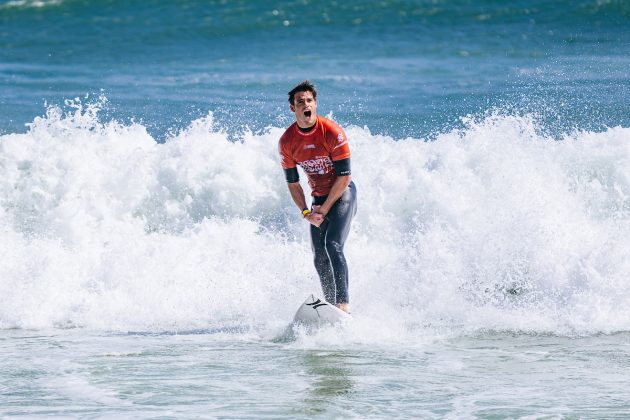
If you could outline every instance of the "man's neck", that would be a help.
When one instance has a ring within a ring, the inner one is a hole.
[[[299,124],[297,125],[298,129],[302,132],[308,132],[310,131],[316,126],[317,122],[314,123],[314,124],[308,127],[301,127]]]

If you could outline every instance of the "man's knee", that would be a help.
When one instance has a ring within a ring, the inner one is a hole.
[[[325,245],[326,250],[331,259],[335,257],[333,256],[341,255],[343,252],[343,243],[337,240],[331,239],[327,239]]]

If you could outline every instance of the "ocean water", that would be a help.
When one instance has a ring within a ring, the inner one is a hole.
[[[277,1],[157,1],[1,0],[0,13],[0,418],[629,418],[630,314],[630,38],[630,7],[627,1]],[[353,177],[359,192],[359,210],[345,249],[350,266],[351,320],[339,326],[312,331],[287,327],[306,294],[319,291],[305,224],[288,195],[277,155],[277,139],[292,121],[285,92],[307,77],[319,87],[318,110],[346,128],[353,154]]]

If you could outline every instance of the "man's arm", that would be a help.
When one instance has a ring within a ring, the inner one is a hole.
[[[346,189],[349,185],[351,181],[351,175],[345,176],[338,176],[335,180],[326,200],[321,206],[314,206],[315,210],[325,216],[330,210],[337,200],[342,196]]]
[[[304,192],[299,182],[287,183],[287,185],[291,196],[294,202],[298,207],[301,211],[308,208],[306,201]],[[318,227],[320,226],[324,219],[324,218],[321,214],[313,213],[308,213],[304,218],[310,223]]]
[[[300,211],[307,208],[305,197],[303,190],[299,182],[294,182],[292,183],[287,183],[288,187],[291,197],[296,205],[299,207]]]

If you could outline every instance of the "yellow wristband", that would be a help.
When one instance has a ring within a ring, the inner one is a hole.
[[[303,217],[307,217],[305,216],[309,214],[312,212],[308,209],[305,209],[302,211]]]

